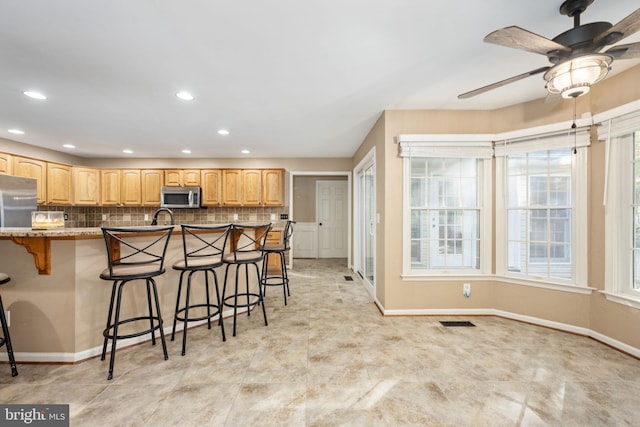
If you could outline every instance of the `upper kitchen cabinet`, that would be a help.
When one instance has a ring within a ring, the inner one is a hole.
[[[243,183],[242,176],[242,170],[238,169],[224,169],[222,172],[222,185],[223,205],[234,206],[241,206],[242,204],[243,191],[242,184]]]
[[[11,174],[12,174],[11,154],[1,153],[0,154],[0,173]]]
[[[121,172],[121,205],[126,206],[139,206],[142,204],[141,187],[141,171],[138,169],[123,169]]]
[[[257,206],[261,204],[262,180],[262,175],[261,170],[242,170],[242,180],[243,184],[242,203],[243,206]]]
[[[72,174],[73,203],[78,206],[95,206],[100,204],[100,170],[91,168],[81,167],[72,167]]]
[[[222,202],[222,197],[221,193],[222,187],[222,171],[218,169],[201,170],[201,177],[202,193],[201,204],[204,206],[219,206]]]
[[[201,175],[200,170],[190,169],[186,170],[176,169],[168,169],[164,171],[164,186],[201,186]]]
[[[46,204],[46,181],[47,173],[46,162],[17,156],[12,156],[12,163],[13,175],[18,176],[32,178],[36,179],[37,183],[37,204]]]
[[[142,170],[141,173],[142,190],[141,195],[143,206],[155,206],[159,207],[161,202],[160,195],[164,180],[166,176],[163,170]]]
[[[262,205],[267,206],[284,206],[284,169],[266,169],[262,171]]]
[[[47,163],[47,203],[53,205],[71,205],[72,201],[72,170],[71,166],[53,163]]]
[[[117,206],[120,204],[121,176],[119,169],[104,169],[100,171],[101,180],[100,178],[101,186],[100,198],[102,206]]]

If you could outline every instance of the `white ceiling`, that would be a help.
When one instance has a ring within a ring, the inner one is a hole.
[[[77,145],[71,153],[85,157],[241,157],[240,149],[249,149],[253,157],[351,157],[384,109],[489,109],[545,97],[544,80],[538,75],[468,100],[458,100],[456,95],[548,64],[544,56],[484,43],[483,36],[496,29],[515,24],[550,39],[573,26],[573,20],[557,12],[562,0],[462,0],[458,1],[408,0],[8,0],[0,1],[0,137],[61,151],[64,143]],[[639,7],[637,0],[596,0],[582,16],[582,22],[608,21],[614,24]],[[38,90],[49,96],[45,102],[24,97],[24,90]],[[183,102],[173,95],[181,89],[194,93],[195,101]],[[613,73],[639,63],[635,60],[613,62]],[[7,133],[10,128],[23,129],[24,136]],[[229,129],[230,136],[217,135],[220,128]],[[622,43],[640,40],[637,33]],[[124,148],[134,149],[134,154],[122,154]],[[180,152],[185,148],[193,150],[189,156]]]

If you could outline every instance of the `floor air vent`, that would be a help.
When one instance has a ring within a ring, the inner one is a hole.
[[[352,281],[354,280],[352,276],[344,276],[345,281]]]
[[[446,327],[475,327],[475,326],[472,322],[468,321],[440,321],[441,324]]]

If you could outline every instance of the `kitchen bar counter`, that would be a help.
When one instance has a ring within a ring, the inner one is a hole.
[[[99,279],[100,272],[107,266],[105,245],[100,228],[72,228],[52,230],[33,230],[26,228],[0,229],[0,271],[7,273],[12,281],[3,286],[3,300],[6,310],[10,311],[12,343],[18,362],[75,362],[101,354],[102,332],[106,319],[112,283]],[[166,273],[156,278],[164,323],[165,332],[170,331],[174,314],[179,272],[170,267],[184,256],[179,225],[174,233],[169,243],[165,263]],[[140,311],[140,307],[147,307],[146,293],[143,286],[130,288],[132,295],[123,311],[123,316]],[[192,299],[204,299],[203,287],[194,286]],[[217,273],[222,291],[225,270],[223,266]],[[250,288],[257,292],[257,282],[250,274]],[[235,280],[235,269],[230,269],[229,283]],[[123,340],[123,345],[131,345],[137,339]],[[243,274],[239,279],[243,288],[245,279]],[[0,351],[0,361],[7,355]],[[34,257],[39,268],[34,269]],[[170,351],[170,357],[180,355]],[[20,248],[17,244],[25,246],[27,250]]]
[[[0,239],[10,239],[15,243],[24,246],[29,253],[33,255],[35,264],[39,274],[50,275],[51,271],[50,240],[103,239],[102,229],[98,227],[88,228],[75,228],[43,229],[0,227]],[[175,225],[174,234],[182,232],[180,225]],[[279,227],[272,227],[273,232],[282,229]],[[261,224],[245,222],[246,225],[259,225]],[[140,227],[130,227],[133,228],[142,228]]]

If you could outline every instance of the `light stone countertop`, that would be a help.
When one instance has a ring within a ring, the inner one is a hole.
[[[0,227],[0,238],[23,237],[48,237],[53,239],[78,238],[102,238],[103,235],[100,227],[82,228],[77,228],[41,229],[34,229],[27,227]],[[181,233],[181,225],[174,225],[174,232]],[[273,226],[271,231],[280,231],[284,228],[280,226]],[[245,222],[238,225],[262,225],[257,223]],[[133,228],[138,229],[146,227],[120,227],[123,228]]]

